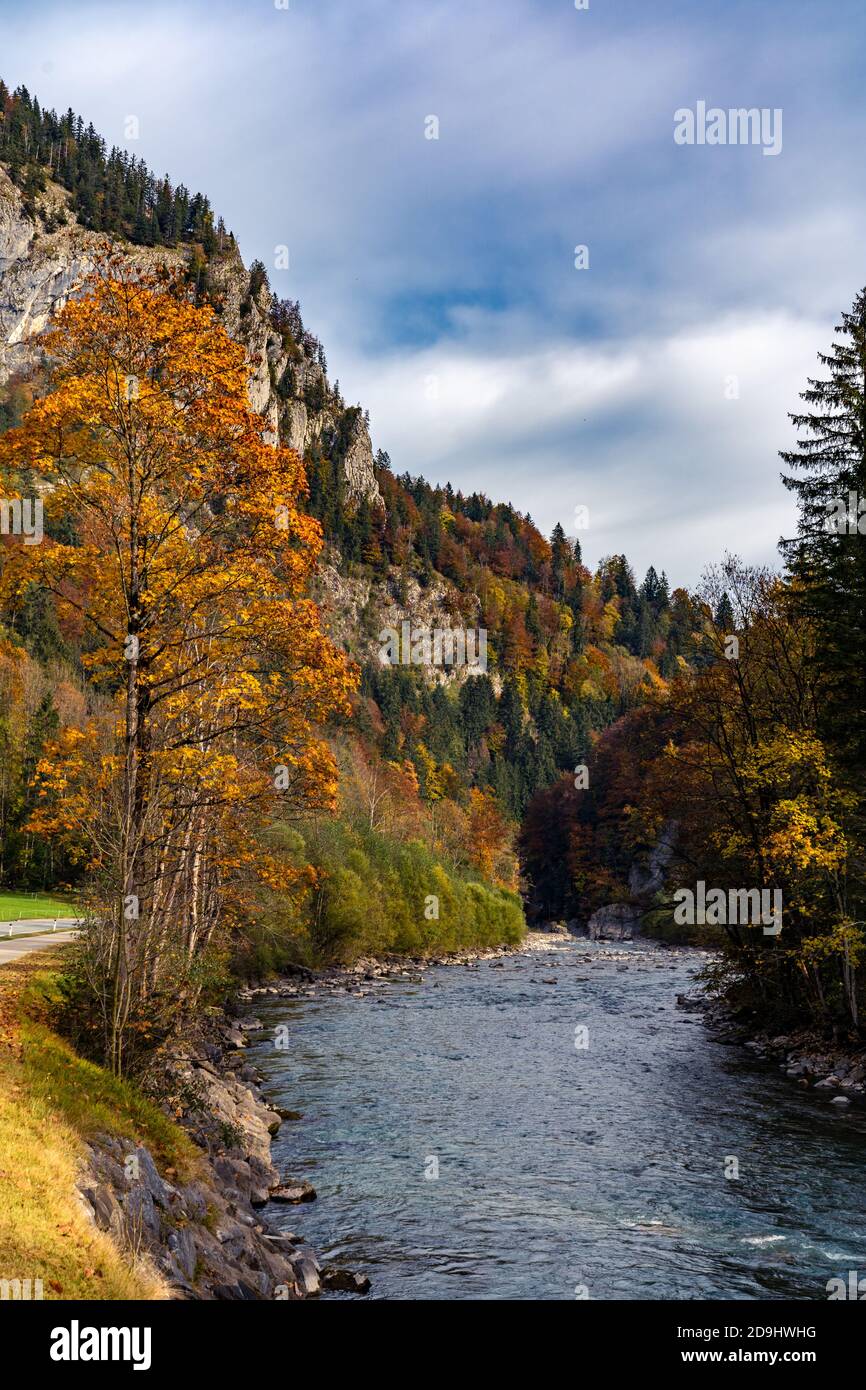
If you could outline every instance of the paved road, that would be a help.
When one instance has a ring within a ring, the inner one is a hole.
[[[21,919],[0,919],[0,939],[35,934],[40,935],[53,930],[56,922],[57,930],[67,930],[79,925],[80,918],[72,917]]]
[[[45,950],[69,940],[74,929],[74,918],[62,926],[59,922],[56,932],[33,931],[11,939],[4,935],[0,935],[0,965],[7,961],[14,960],[31,952]]]

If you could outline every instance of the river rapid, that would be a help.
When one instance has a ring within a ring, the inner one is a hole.
[[[281,1172],[314,1183],[316,1203],[270,1209],[270,1220],[307,1240],[327,1261],[369,1274],[374,1299],[827,1299],[827,1280],[866,1266],[862,1165],[866,1110],[834,1107],[740,1050],[713,1040],[700,1015],[677,1008],[676,994],[694,992],[704,954],[638,942],[615,947],[568,939],[546,950],[463,966],[433,966],[420,984],[405,980],[301,1000],[255,1001],[265,1028],[250,1051],[271,1102],[304,1115],[283,1125],[272,1148]],[[274,1029],[287,1023],[289,1048],[274,1047]]]

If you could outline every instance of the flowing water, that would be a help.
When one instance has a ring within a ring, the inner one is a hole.
[[[315,1184],[317,1203],[269,1209],[270,1218],[309,1241],[328,1261],[369,1273],[373,1297],[392,1299],[574,1299],[585,1289],[591,1299],[825,1299],[828,1278],[866,1270],[866,1240],[862,1172],[866,1110],[831,1106],[825,1094],[811,1092],[708,1035],[700,1016],[676,1008],[676,993],[693,992],[701,955],[638,944],[606,949],[568,940],[555,949],[467,967],[433,967],[420,984],[393,982],[366,994],[271,1002],[255,1010],[267,1027],[289,1023],[290,1049],[276,1051],[268,1031],[251,1051],[273,1103],[303,1112],[302,1121],[284,1123],[274,1143],[274,1161],[283,1173]],[[724,1176],[730,1159],[738,1160],[739,1178]]]

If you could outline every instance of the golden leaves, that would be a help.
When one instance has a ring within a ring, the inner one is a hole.
[[[38,767],[38,803],[30,828],[78,839],[79,852],[103,855],[120,815],[121,788],[135,782],[129,800],[140,823],[134,831],[147,846],[172,846],[181,859],[192,840],[222,880],[255,860],[254,832],[272,816],[297,805],[332,806],[336,789],[335,762],[314,731],[336,711],[345,712],[357,679],[346,659],[328,640],[307,589],[322,543],[320,526],[300,509],[306,486],[303,464],[294,452],[267,443],[265,422],[251,409],[247,393],[249,369],[242,346],[232,341],[211,309],[192,305],[181,283],[167,274],[142,275],[112,256],[97,266],[84,294],[62,309],[45,341],[51,364],[51,388],[28,412],[21,426],[0,437],[0,465],[11,471],[36,468],[45,482],[46,537],[41,545],[11,547],[1,583],[18,594],[34,580],[51,595],[60,619],[82,632],[82,661],[99,696],[99,713],[85,731],[65,728]],[[292,767],[291,790],[278,791],[273,778],[277,763]]]

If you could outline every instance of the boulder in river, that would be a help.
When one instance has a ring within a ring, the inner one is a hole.
[[[594,940],[630,940],[640,931],[641,911],[636,905],[629,903],[613,903],[600,908],[589,918],[588,929],[589,937]]]
[[[290,1204],[297,1204],[316,1200],[317,1194],[312,1184],[304,1181],[287,1179],[269,1192],[270,1200]]]
[[[322,1283],[318,1264],[306,1246],[302,1251],[291,1259],[290,1263],[301,1291],[305,1297],[313,1297],[321,1291]]]
[[[366,1294],[370,1288],[370,1281],[367,1276],[334,1266],[326,1266],[321,1273],[321,1282],[323,1287],[328,1290],[361,1294]]]

